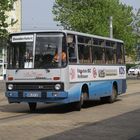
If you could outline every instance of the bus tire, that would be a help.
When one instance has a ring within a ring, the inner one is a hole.
[[[80,111],[82,107],[84,101],[84,97],[83,92],[80,97],[80,101],[79,101],[75,103],[75,107],[76,111]]]
[[[116,86],[113,85],[112,89],[112,93],[110,97],[109,95],[108,102],[111,103],[112,103],[116,101],[117,97],[117,90]]]
[[[34,102],[32,103],[29,102],[28,104],[31,112],[35,112],[36,109],[37,103]]]

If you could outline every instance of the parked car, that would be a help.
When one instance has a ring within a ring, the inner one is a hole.
[[[131,67],[128,71],[128,75],[140,75],[140,65],[135,65],[137,66]]]

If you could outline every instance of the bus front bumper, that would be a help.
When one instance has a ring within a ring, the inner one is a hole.
[[[55,92],[57,91],[52,92],[54,91],[25,91],[21,92],[15,91],[7,91],[5,94],[8,99],[9,103],[13,103],[28,102],[36,102],[51,103],[66,103],[70,102],[68,100],[68,92],[60,91]]]

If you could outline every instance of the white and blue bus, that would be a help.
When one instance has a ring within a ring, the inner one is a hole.
[[[111,103],[115,101],[118,95],[126,92],[126,76],[125,55],[123,41],[117,39],[113,39],[105,37],[88,34],[78,32],[63,30],[46,30],[44,31],[23,32],[10,34],[8,47],[7,54],[8,60],[6,82],[6,96],[8,99],[9,103],[19,103],[24,102],[28,103],[31,111],[35,111],[38,102],[47,103],[60,103],[65,104],[72,103],[76,110],[80,110],[85,100],[96,100],[105,99],[106,101]],[[62,52],[66,53],[66,59],[64,63],[62,57]],[[58,62],[53,61],[54,56],[57,52],[58,58]]]

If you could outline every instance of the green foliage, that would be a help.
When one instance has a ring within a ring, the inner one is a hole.
[[[9,23],[7,22],[8,16],[7,17],[6,12],[10,12],[13,8],[13,5],[16,0],[1,0],[0,3],[0,38],[6,38],[8,34],[8,32],[6,28],[9,26],[14,24],[15,22],[16,21],[12,21]]]
[[[125,5],[119,2],[119,0],[55,0],[55,3],[53,8],[53,12],[55,16],[55,21],[59,21],[60,25],[64,27],[64,29],[68,29],[82,32],[94,34],[104,36],[109,36],[109,17],[112,16],[113,18],[113,37],[115,38],[122,39],[124,42],[126,47],[126,51],[127,55],[134,55],[135,50],[134,46],[136,42],[135,37],[136,36],[132,33],[133,29],[131,25],[133,14],[132,9],[133,11],[132,7],[128,6]]]
[[[134,31],[139,37],[140,35],[140,9],[139,9],[136,14],[133,15],[133,19],[132,24]]]
[[[136,38],[137,45],[139,45],[140,47],[140,8],[133,16],[133,20],[131,24],[132,25],[134,34],[135,34]],[[139,53],[139,48],[136,48],[136,51],[138,52],[136,52],[139,56],[138,51]]]

